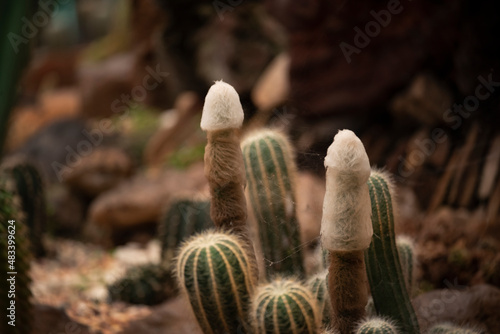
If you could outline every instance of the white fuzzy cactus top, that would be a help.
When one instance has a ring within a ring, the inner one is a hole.
[[[201,128],[205,131],[210,131],[236,128],[240,128],[243,122],[244,115],[239,96],[235,89],[230,85],[222,81],[216,81],[209,90],[205,98],[201,122]]]
[[[348,251],[363,250],[369,247],[373,231],[371,219],[371,204],[367,182],[371,172],[368,156],[360,139],[351,130],[341,130],[335,137],[333,142],[329,148],[325,159],[326,175],[326,190],[323,207],[323,214],[321,228],[321,241],[324,249],[336,251]]]

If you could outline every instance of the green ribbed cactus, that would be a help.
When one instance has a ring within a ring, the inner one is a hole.
[[[482,332],[474,330],[460,327],[449,323],[443,323],[434,326],[430,329],[428,333],[431,334],[479,334]]]
[[[12,167],[7,167],[10,171],[15,181],[18,194],[21,200],[21,204],[25,217],[25,223],[29,229],[29,233],[32,252],[34,256],[39,257],[45,255],[45,250],[42,241],[42,235],[46,227],[47,218],[44,182],[37,168],[31,163],[23,159],[12,162]]]
[[[184,243],[177,258],[177,272],[178,280],[182,290],[186,293],[198,322],[204,333],[248,333],[249,326],[247,321],[250,301],[253,292],[256,279],[256,268],[242,238],[228,232],[218,232],[208,231],[193,237]]]
[[[399,258],[402,270],[405,280],[406,287],[409,295],[411,296],[414,289],[414,284],[415,258],[415,246],[413,241],[409,237],[403,236],[396,236],[396,245],[398,250]]]
[[[385,320],[381,318],[372,318],[362,322],[356,330],[356,334],[398,334],[399,332],[393,323],[389,321]]]
[[[369,248],[365,253],[366,269],[376,310],[379,315],[393,319],[402,332],[410,334],[420,334],[418,322],[406,288],[405,277],[402,271],[395,240],[393,206],[391,191],[392,186],[389,177],[384,173],[372,171],[368,183],[372,209],[373,237]]]
[[[287,138],[278,131],[267,129],[254,132],[241,143],[247,178],[247,192],[254,215],[257,221],[260,242],[262,247],[262,252],[266,266],[266,274],[269,279],[275,274],[304,276],[303,254],[300,239],[300,231],[295,210],[295,186],[294,181],[296,170],[292,148]]]
[[[15,194],[12,190],[14,186],[11,181],[4,175],[0,173],[0,261],[1,265],[0,276],[0,306],[7,316],[0,323],[0,333],[27,334],[31,333],[32,307],[30,299],[31,295],[30,285],[31,281],[29,274],[31,256],[28,236]],[[12,307],[12,302],[16,303]],[[15,323],[15,327],[10,325]]]
[[[161,255],[163,264],[170,266],[176,252],[181,243],[191,236],[214,226],[210,216],[210,202],[206,200],[179,199],[171,204],[169,208],[160,219],[159,224],[159,237],[161,245]]]
[[[328,270],[324,270],[324,271],[314,275],[307,281],[307,285],[313,294],[317,302],[319,313],[322,317],[322,322],[325,324],[329,324],[330,320],[331,310],[330,299],[329,299],[327,282],[328,274]]]
[[[308,333],[318,333],[320,320],[321,316],[318,311],[316,301],[309,289],[297,281],[290,279],[283,279],[279,278],[266,285],[259,287],[257,292],[252,302],[252,307],[251,316],[254,334],[263,334],[267,333],[271,334]]]
[[[177,293],[177,285],[170,269],[160,264],[146,264],[135,267],[129,268],[121,279],[108,286],[109,295],[111,300],[116,301],[121,301],[132,304],[156,305],[164,301]]]

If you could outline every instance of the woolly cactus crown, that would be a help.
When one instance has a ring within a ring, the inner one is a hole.
[[[240,128],[243,122],[244,115],[239,96],[235,89],[230,85],[221,80],[214,83],[209,90],[206,96],[201,121],[201,128],[206,131],[211,131],[235,128]]]

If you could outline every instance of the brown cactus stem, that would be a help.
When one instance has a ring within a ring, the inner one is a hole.
[[[208,181],[210,187],[211,203],[210,215],[215,225],[219,228],[233,231],[244,237],[248,240],[247,227],[247,212],[244,191],[246,180],[242,153],[240,147],[238,132],[236,129],[226,129],[222,130],[207,131],[207,145],[205,151],[205,175]]]
[[[328,287],[332,309],[331,324],[335,333],[353,333],[356,326],[362,319],[365,315],[365,307],[368,301],[368,286],[364,258],[364,251],[330,251],[330,265],[328,279]]]

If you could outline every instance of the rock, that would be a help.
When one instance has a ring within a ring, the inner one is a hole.
[[[159,175],[153,176],[148,176],[141,174],[111,190],[101,194],[93,201],[89,210],[89,219],[103,226],[114,228],[120,228],[129,227],[146,223],[156,222],[160,216],[162,210],[169,202],[172,197],[182,191],[199,191],[206,185],[206,181],[203,171],[203,164],[195,164],[186,171],[168,170],[163,172]]]
[[[274,58],[274,59],[267,67],[256,83],[252,91],[252,99],[254,103],[259,110],[269,110],[284,103],[289,95],[289,75],[290,58],[288,54],[283,53]]]
[[[456,282],[447,282],[449,289],[436,290],[420,295],[413,300],[415,311],[419,320],[421,332],[424,332],[433,325],[442,322],[449,322],[463,326],[472,326],[490,333],[499,333],[500,325],[500,289],[492,286],[483,284],[467,288],[461,286]]]
[[[195,116],[201,112],[202,106],[201,101],[197,94],[193,92],[185,92],[177,97],[174,108],[163,113],[160,118],[160,127],[151,137],[147,143],[144,152],[144,160],[150,165],[157,165],[166,160],[170,154],[182,144],[189,137],[194,133],[199,130],[199,117]]]
[[[132,162],[129,156],[119,148],[111,147],[97,147],[92,153],[86,156],[82,156],[63,176],[63,180],[74,190],[90,197],[94,197],[116,186],[130,176],[132,172]]]
[[[121,334],[134,334],[138,333],[159,334],[203,334],[199,326],[186,297],[181,296],[155,307],[150,308],[152,314],[142,319],[132,321],[128,326],[124,328]]]
[[[13,111],[13,115],[10,121],[10,125],[6,139],[6,150],[11,151],[15,150],[19,148],[28,141],[28,139],[40,130],[53,122],[70,117],[74,117],[79,114],[81,105],[79,93],[73,89],[62,89],[60,90],[47,92],[40,95],[36,104],[29,106],[20,106]]]
[[[62,308],[57,308],[47,305],[35,304],[33,312],[34,317],[32,329],[32,334],[43,334],[66,333],[91,334],[89,328],[74,321],[70,318]]]
[[[435,77],[428,73],[416,75],[407,90],[395,97],[391,103],[391,110],[395,115],[403,118],[409,116],[424,124],[431,126],[439,123],[443,121],[443,113],[451,106],[453,102],[451,93],[448,87],[447,87]]]
[[[55,233],[73,236],[77,235],[80,231],[83,225],[87,205],[85,201],[73,192],[65,185],[59,183],[55,183],[52,185],[48,186],[46,194],[47,194],[47,203],[49,220],[52,224],[51,228]]]

